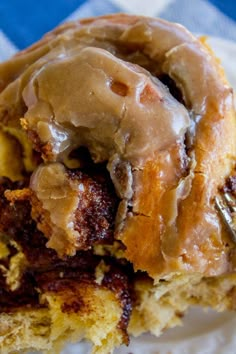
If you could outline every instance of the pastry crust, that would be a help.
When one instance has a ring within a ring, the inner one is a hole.
[[[138,335],[146,330],[158,335],[165,329],[177,325],[183,312],[192,304],[210,306],[218,310],[235,309],[235,245],[215,206],[215,198],[224,186],[228,177],[234,175],[236,152],[236,128],[233,94],[218,60],[203,39],[197,39],[181,26],[163,20],[122,14],[80,20],[60,26],[31,47],[19,53],[7,62],[0,65],[0,123],[4,132],[14,136],[22,146],[22,162],[14,165],[14,172],[0,172],[13,180],[24,179],[23,187],[2,182],[1,209],[5,211],[0,218],[0,230],[7,233],[11,229],[11,240],[1,242],[0,270],[5,274],[0,279],[5,296],[11,298],[13,289],[22,291],[19,273],[16,279],[8,276],[13,287],[9,290],[3,277],[11,271],[6,259],[16,256],[11,253],[12,242],[16,242],[21,263],[17,266],[23,279],[32,276],[32,293],[38,307],[31,303],[12,312],[3,307],[0,331],[3,351],[38,349],[59,351],[65,340],[77,340],[80,336],[93,341],[96,352],[106,353],[123,342],[128,342],[128,333]],[[98,180],[99,174],[82,175],[92,165],[109,171],[109,179]],[[92,252],[92,281],[77,259],[89,258]],[[33,225],[31,241],[27,243],[18,230]],[[9,336],[7,328],[18,328],[19,338],[17,345]],[[61,267],[67,267],[68,274],[61,281]],[[20,323],[22,316],[27,316],[27,323],[22,330]],[[80,147],[88,149],[89,157],[84,158]],[[78,305],[71,292],[78,294],[82,301]],[[46,319],[41,332],[32,332],[34,328],[41,328],[42,319]],[[65,320],[65,326],[58,329],[58,321]],[[15,229],[10,223],[15,217],[17,221]],[[72,267],[81,278],[68,271]],[[36,247],[43,253],[37,256]],[[28,337],[36,335],[32,341]]]

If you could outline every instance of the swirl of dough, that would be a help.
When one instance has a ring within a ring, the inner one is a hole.
[[[54,183],[53,168],[63,171],[58,165],[66,160],[72,151],[82,146],[89,150],[94,163],[105,162],[120,201],[116,219],[115,237],[123,242],[126,248],[125,255],[133,264],[135,269],[146,271],[153,277],[159,277],[174,271],[195,271],[210,275],[222,273],[228,269],[228,252],[223,241],[228,238],[214,205],[214,197],[233,167],[236,155],[236,128],[232,100],[232,92],[217,61],[208,48],[181,26],[157,19],[125,15],[112,15],[84,20],[61,26],[36,45],[15,57],[15,64],[8,62],[3,79],[0,100],[0,112],[7,112],[7,122],[14,125],[19,117],[25,117],[20,121],[47,164],[40,166],[40,174],[36,170],[31,179],[31,187],[37,197],[44,195],[42,202],[48,212],[52,213],[46,191]],[[54,234],[49,244],[60,253],[74,254],[79,248],[78,233],[74,236],[67,232],[68,224],[61,233],[62,237],[58,242]],[[162,82],[165,77],[170,84],[169,90]],[[56,224],[57,214],[54,202],[53,216]],[[181,102],[177,100],[176,91],[180,92]],[[50,167],[50,178],[44,178],[48,173]],[[62,212],[58,213],[58,218],[62,218]]]

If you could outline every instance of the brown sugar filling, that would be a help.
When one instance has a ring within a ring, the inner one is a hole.
[[[55,294],[60,291],[71,289],[77,284],[83,287],[90,284],[110,290],[116,295],[123,311],[118,325],[124,334],[127,342],[128,338],[126,331],[132,308],[132,295],[133,271],[131,265],[124,259],[119,260],[110,255],[104,256],[95,255],[92,250],[84,251],[79,251],[72,257],[59,258],[55,250],[46,247],[47,239],[37,227],[36,223],[31,217],[31,206],[28,194],[24,193],[24,189],[17,189],[23,187],[24,183],[14,183],[6,178],[2,178],[0,186],[0,208],[2,212],[0,216],[0,223],[1,241],[6,244],[9,250],[8,256],[0,260],[0,312],[11,312],[23,307],[32,308],[48,305],[39,301],[39,293],[50,292]],[[102,188],[105,178],[100,171],[92,171],[91,175],[101,182],[96,183],[85,173],[76,170],[68,172],[71,179],[79,178],[89,183],[93,193],[89,202],[100,199],[103,191],[106,196],[104,204],[105,215],[110,225],[108,236],[104,236],[106,230],[101,231],[101,224],[98,216],[91,205],[84,209],[82,207],[75,219],[79,222],[78,218],[82,218],[86,224],[91,217],[95,217],[91,223],[91,229],[86,230],[99,240],[99,234],[102,242],[108,241],[112,244],[113,236],[112,231],[114,227],[114,216],[117,205],[117,198],[110,190],[110,195],[106,194],[108,186]],[[8,285],[1,266],[9,269],[10,260],[18,252],[17,248],[21,250],[26,259],[25,266],[20,277],[19,287],[13,290]],[[96,268],[103,259],[108,268],[100,284],[96,284]],[[79,300],[70,308],[66,305],[61,307],[63,312],[78,312]],[[22,194],[18,200],[13,199],[14,192],[19,196],[19,190]],[[12,198],[12,202],[8,201],[4,195],[5,191]],[[100,217],[104,214],[101,209]],[[78,209],[82,206],[78,205]]]
[[[61,164],[56,163],[42,165],[38,168],[31,178],[30,186],[31,192],[32,217],[37,223],[38,227],[49,240],[47,246],[51,248],[59,250],[59,255],[62,256],[65,249],[69,249],[75,245],[77,250],[84,250],[91,249],[94,245],[102,243],[107,244],[112,244],[114,240],[114,235],[115,217],[119,201],[115,193],[114,187],[104,166],[94,164],[89,167],[82,169],[69,169]]]

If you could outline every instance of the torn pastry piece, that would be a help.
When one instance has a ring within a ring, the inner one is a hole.
[[[115,193],[113,185],[108,177],[108,173],[101,166],[89,171],[89,176],[83,171],[76,169],[71,170],[59,163],[49,163],[51,164],[40,165],[31,176],[29,189],[23,191],[19,190],[6,191],[5,195],[9,201],[13,202],[22,199],[27,199],[31,204],[32,209],[31,214],[33,218],[37,223],[37,227],[49,240],[47,247],[55,249],[61,257],[66,254],[73,255],[79,250],[87,250],[98,244],[112,244],[114,241],[114,229],[115,219],[118,203],[118,199]]]
[[[129,265],[110,256],[104,257],[95,254],[91,251],[78,252],[74,257],[59,258],[55,251],[46,247],[47,238],[36,228],[36,223],[32,220],[28,189],[15,189],[21,186],[4,178],[1,182],[1,188],[0,200],[2,213],[0,217],[0,224],[1,232],[7,235],[1,239],[7,251],[0,256],[1,286],[0,309],[1,313],[0,336],[1,350],[6,352],[34,348],[46,350],[51,349],[51,344],[55,343],[54,350],[64,345],[65,333],[69,333],[66,339],[77,340],[82,336],[92,341],[95,345],[98,352],[109,351],[122,342],[128,342],[127,327],[131,311],[132,269]],[[11,340],[11,331],[15,331],[18,341]],[[4,192],[8,190],[8,197],[12,199],[10,204],[4,196]],[[22,316],[26,317],[21,325]],[[19,196],[14,199],[14,192]],[[18,271],[17,275],[13,265]]]
[[[2,330],[2,350],[55,350],[62,347],[66,340],[77,340],[82,337],[93,341],[95,352],[107,353],[123,342],[128,343],[128,334],[138,335],[146,331],[159,335],[166,329],[179,324],[184,313],[190,305],[210,306],[220,311],[227,309],[235,310],[235,245],[215,204],[215,197],[228,186],[228,182],[234,174],[236,151],[236,130],[232,91],[217,60],[207,46],[181,26],[157,19],[126,15],[111,15],[82,20],[61,26],[36,44],[0,66],[1,85],[0,102],[0,124],[10,135],[12,131],[22,146],[22,156],[40,156],[29,168],[23,158],[22,167],[22,186],[3,184],[3,195],[1,232],[6,236],[2,242],[1,285],[6,295],[2,309],[3,323],[14,331],[23,315],[28,318],[27,324],[19,329],[19,341],[9,340],[5,326]],[[7,305],[7,300],[17,295],[22,301],[12,310],[14,301]],[[81,148],[87,151],[88,158],[80,154]],[[58,328],[57,322],[64,323],[64,327]],[[110,305],[105,310],[104,301]],[[33,335],[34,341],[26,339]]]

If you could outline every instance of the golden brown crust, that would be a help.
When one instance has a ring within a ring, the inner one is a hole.
[[[228,259],[230,250],[234,247],[228,233],[224,228],[215,208],[214,199],[228,174],[232,173],[235,144],[235,117],[233,109],[224,109],[222,113],[216,111],[210,106],[209,110],[199,125],[194,146],[196,163],[191,191],[187,198],[180,203],[178,209],[178,217],[175,231],[164,234],[163,230],[164,226],[161,216],[165,215],[168,190],[158,180],[157,176],[162,168],[158,162],[147,164],[141,183],[143,187],[139,197],[141,215],[136,216],[136,220],[129,219],[121,238],[127,247],[127,257],[136,265],[137,269],[144,269],[155,276],[155,272],[167,274],[168,272],[189,269],[214,275],[223,273],[233,269]],[[213,223],[212,227],[208,228],[206,218],[211,217]],[[227,140],[229,144],[222,143]],[[213,227],[216,221],[217,227]]]
[[[126,254],[137,269],[144,269],[154,276],[159,273],[167,274],[168,272],[189,269],[207,274],[218,274],[232,270],[228,260],[229,249],[224,245],[229,242],[233,246],[220,221],[214,206],[214,198],[218,191],[218,188],[222,186],[227,175],[231,173],[235,163],[236,151],[235,141],[236,135],[235,114],[230,89],[225,86],[226,80],[223,72],[215,58],[211,55],[211,64],[218,74],[217,81],[221,91],[220,95],[216,92],[211,93],[211,81],[209,81],[209,96],[205,96],[205,112],[196,128],[196,135],[194,139],[194,158],[196,162],[191,191],[187,197],[179,203],[178,208],[179,215],[176,221],[176,230],[169,232],[164,231],[163,218],[167,207],[165,195],[170,191],[170,186],[165,186],[158,181],[158,172],[166,170],[157,160],[147,164],[144,169],[141,182],[142,190],[137,198],[141,206],[139,215],[129,220],[120,238],[122,239],[127,248]],[[113,18],[108,16],[107,20],[120,24],[134,24],[138,17],[121,16]],[[206,222],[206,218],[212,218],[212,224]],[[199,82],[193,82],[196,86]],[[175,59],[178,60],[178,53]]]

